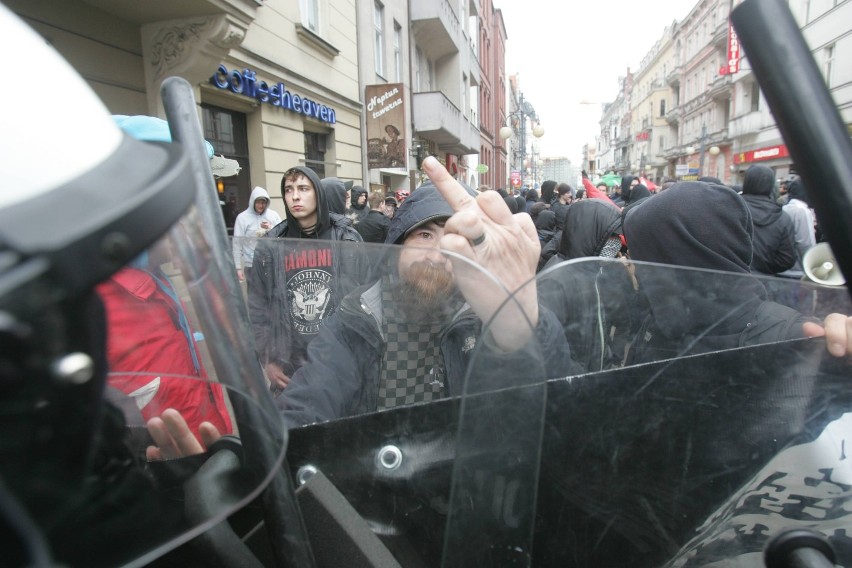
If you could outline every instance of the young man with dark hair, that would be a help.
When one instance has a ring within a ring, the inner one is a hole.
[[[379,243],[383,243],[387,235],[389,226],[391,222],[385,212],[386,208],[385,199],[380,193],[373,193],[369,196],[368,201],[370,208],[366,216],[355,227],[365,242]]]
[[[293,167],[282,177],[281,188],[286,208],[286,219],[267,233],[265,238],[258,241],[253,262],[253,278],[249,283],[249,309],[259,356],[265,368],[273,390],[278,391],[286,387],[290,377],[305,361],[308,343],[316,336],[325,320],[333,313],[342,297],[365,277],[367,269],[354,247],[334,247],[334,241],[361,242],[362,238],[347,222],[344,216],[329,211],[327,196],[316,173],[308,167]],[[279,238],[298,239],[291,244],[276,242]]]
[[[557,200],[551,207],[551,209],[555,215],[556,223],[556,230],[559,231],[563,229],[568,208],[574,200],[574,192],[570,185],[566,183],[561,183],[556,187],[557,196]]]

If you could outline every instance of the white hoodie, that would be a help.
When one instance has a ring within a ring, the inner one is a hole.
[[[254,238],[263,236],[268,230],[282,221],[280,215],[268,206],[262,215],[257,214],[254,208],[255,201],[260,198],[265,198],[269,203],[270,199],[268,192],[263,188],[258,186],[253,189],[250,198],[248,208],[237,216],[234,227],[233,254],[236,268],[251,267],[255,246]],[[260,226],[263,221],[267,221],[270,225],[265,229]]]

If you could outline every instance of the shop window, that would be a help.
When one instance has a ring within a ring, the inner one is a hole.
[[[325,157],[327,146],[327,140],[328,136],[325,134],[310,132],[304,132],[305,148],[305,164],[316,172],[320,178],[326,178]]]
[[[222,155],[226,158],[236,160],[241,168],[239,175],[216,179],[216,184],[223,210],[223,214],[228,232],[232,234],[236,215],[247,207],[252,187],[250,178],[246,118],[244,114],[202,103],[204,138],[212,144],[216,155]]]

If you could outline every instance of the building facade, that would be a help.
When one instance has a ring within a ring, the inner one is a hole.
[[[618,94],[613,102],[602,104],[602,114],[600,122],[601,132],[598,142],[598,173],[614,172],[620,174],[629,173],[634,165],[631,161],[632,137],[632,112],[631,107],[633,80],[633,75],[628,67],[625,75],[618,78]]]
[[[412,138],[412,78],[410,54],[411,42],[409,31],[408,0],[356,1],[358,35],[359,39],[357,66],[358,70],[359,96],[362,105],[360,142],[363,184],[365,188],[383,194],[403,189],[410,190],[412,179],[416,179],[417,160],[410,151]]]
[[[284,171],[295,165],[310,165],[323,176],[338,176],[345,179],[361,179],[361,130],[354,4],[340,0],[292,2],[285,0],[200,0],[192,2],[154,3],[102,0],[51,0],[43,2],[12,1],[7,5],[47,39],[74,66],[114,114],[145,114],[164,117],[158,88],[167,76],[182,76],[193,86],[206,138],[213,144],[216,153],[238,161],[243,168],[238,176],[218,180],[221,201],[231,202],[238,211],[246,208],[252,187],[258,185],[268,188],[274,209],[283,214],[284,210],[279,184]]]
[[[670,26],[645,57],[628,96],[622,80],[615,102],[604,106],[596,151],[598,170],[645,172],[651,178],[697,179],[702,176],[715,177],[729,184],[740,184],[749,165],[759,163],[774,169],[779,180],[795,174],[795,165],[781,136],[729,19],[731,3],[721,0],[700,0],[683,20]],[[848,129],[852,134],[852,68],[837,63],[852,59],[852,2],[828,0],[791,0],[788,5],[803,33]],[[623,105],[630,100],[632,136],[625,142]]]
[[[551,157],[542,159],[542,168],[541,181],[552,180],[558,183],[569,183],[576,191],[577,177],[577,172],[570,159],[566,157]]]
[[[412,132],[411,152],[417,162],[427,155],[433,155],[446,166],[452,175],[469,183],[475,181],[465,156],[479,153],[480,141],[478,113],[481,72],[475,47],[479,32],[471,35],[471,28],[478,28],[479,0],[423,0],[409,4],[410,34]],[[412,170],[411,189],[417,186],[423,179],[418,170]]]
[[[678,142],[669,147],[669,176],[677,176],[677,164],[688,164],[688,173],[681,175],[681,179],[696,179],[703,176],[715,177],[725,181],[730,178],[729,166],[732,160],[733,144],[728,128],[732,114],[732,70],[726,64],[731,27],[728,19],[730,7],[728,2],[720,0],[703,0],[697,4],[677,27],[674,37],[674,73],[669,82],[676,91],[673,95],[678,104],[672,109],[678,117]]]
[[[631,98],[631,114],[632,146],[629,151],[631,164],[635,172],[643,174],[650,180],[655,181],[663,175],[667,165],[665,150],[676,135],[667,121],[666,116],[673,98],[666,77],[671,66],[674,53],[672,40],[677,26],[676,22],[665,29],[662,36],[642,60],[639,70],[634,74],[633,90]]]
[[[507,82],[505,68],[505,58],[507,35],[501,10],[494,8],[492,0],[481,0],[481,11],[478,49],[481,74],[479,126],[481,136],[477,185],[486,184],[493,188],[505,187],[508,176],[507,164],[508,156],[506,143],[499,135],[500,128],[505,126]]]

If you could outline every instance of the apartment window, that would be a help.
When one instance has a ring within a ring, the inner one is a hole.
[[[661,99],[660,102],[660,112],[659,116],[664,117],[666,113],[666,103],[665,99]]]
[[[467,75],[463,74],[461,86],[460,98],[461,104],[461,116],[467,116],[468,100]]]
[[[319,28],[320,24],[320,9],[319,4],[320,0],[300,0],[300,4],[302,12],[302,25],[306,28],[317,34],[321,33],[320,32]]]
[[[394,22],[394,35],[393,39],[394,59],[395,82],[403,82],[403,64],[402,49],[401,45],[402,41],[402,33],[401,26],[396,22]]]
[[[325,157],[328,139],[328,135],[320,133],[308,132],[304,132],[305,152],[305,165],[313,169],[321,179],[327,177],[325,167]]]
[[[384,63],[384,38],[383,31],[384,9],[383,5],[378,2],[374,3],[374,21],[375,39],[374,43],[375,57],[375,63],[376,73],[382,76],[385,76]]]
[[[759,99],[760,95],[759,86],[757,82],[753,82],[751,86],[750,99],[750,108],[751,112],[755,112],[759,110]]]
[[[830,45],[825,48],[824,53],[824,62],[823,69],[825,82],[830,88],[832,85],[832,75],[835,59],[835,45]]]
[[[665,146],[665,137],[663,136],[659,136],[658,139],[658,154],[663,154],[664,152]]]
[[[415,75],[414,80],[414,86],[415,92],[422,92],[422,80],[421,73],[423,57],[422,51],[419,46],[415,48],[415,67],[414,71]]]

